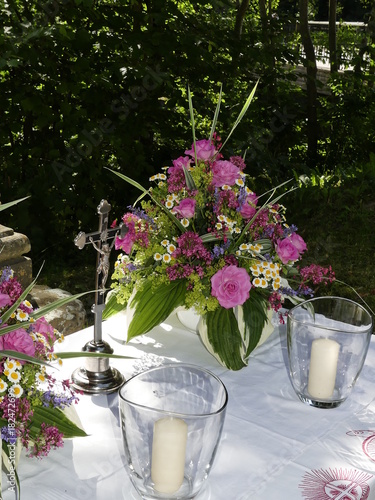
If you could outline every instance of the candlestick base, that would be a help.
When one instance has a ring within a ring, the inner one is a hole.
[[[116,391],[124,384],[125,380],[122,374],[116,369],[109,366],[109,358],[105,357],[100,357],[100,353],[112,354],[113,350],[107,342],[99,341],[101,342],[90,341],[83,348],[83,352],[97,353],[99,357],[90,357],[86,358],[86,366],[75,370],[72,375],[72,387],[78,391],[93,395],[108,394]]]
[[[81,391],[87,394],[95,395],[104,394],[108,394],[116,391],[124,384],[125,380],[119,371],[113,368],[110,368],[104,372],[91,372],[82,367],[75,370],[72,375],[72,387],[76,390]]]

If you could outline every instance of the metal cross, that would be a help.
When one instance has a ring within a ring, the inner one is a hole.
[[[102,314],[105,307],[105,287],[109,272],[110,266],[109,257],[117,236],[123,237],[126,233],[127,229],[126,225],[120,225],[112,228],[108,228],[109,213],[111,209],[111,205],[106,200],[102,200],[97,208],[97,212],[99,215],[99,227],[98,231],[89,233],[80,232],[73,241],[79,249],[83,249],[85,245],[91,244],[97,252],[97,260],[95,290],[95,303],[92,308],[95,317],[94,330],[94,341],[99,342],[102,340]],[[112,240],[111,244],[108,242]]]
[[[123,224],[113,228],[108,228],[108,222],[111,206],[106,200],[102,200],[97,209],[99,216],[99,231],[86,234],[81,231],[73,241],[79,249],[83,249],[86,245],[91,244],[97,252],[96,283],[95,292],[95,303],[92,308],[95,317],[94,328],[94,339],[86,343],[82,350],[98,356],[87,357],[85,367],[77,368],[72,375],[72,386],[76,389],[92,395],[113,392],[124,384],[124,378],[119,371],[109,366],[109,359],[102,354],[113,354],[113,350],[108,343],[102,340],[102,316],[105,305],[105,287],[110,267],[110,254],[118,234],[123,238],[127,231],[127,227]]]

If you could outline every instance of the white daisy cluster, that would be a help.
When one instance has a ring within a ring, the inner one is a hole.
[[[167,176],[166,175],[162,173],[159,173],[154,175],[149,178],[150,181],[159,181],[158,184],[160,187],[163,183],[163,182],[167,180]]]
[[[267,288],[271,281],[273,290],[275,291],[279,289],[281,285],[281,279],[279,274],[280,270],[280,265],[277,263],[270,262],[258,260],[250,267],[251,272],[254,277],[252,281],[253,286],[263,288]]]
[[[239,247],[235,254],[238,256],[242,256],[247,254],[245,253],[249,253],[252,257],[255,257],[259,255],[263,248],[263,245],[262,245],[258,243],[254,244],[250,243],[242,243]]]
[[[20,383],[21,377],[22,368],[22,364],[17,360],[7,358],[4,364],[4,369],[3,374],[4,378],[0,378],[0,397],[2,401],[4,393],[7,391],[9,396],[13,398],[17,398],[21,397],[24,391]],[[7,381],[3,379],[6,377]]]
[[[168,263],[174,258],[170,255],[176,250],[176,246],[172,243],[170,243],[168,239],[163,239],[165,240],[161,241],[161,245],[167,250],[163,253],[157,252],[154,255],[154,260],[157,261],[162,261],[166,263]]]
[[[230,219],[230,218],[222,214],[217,217],[218,221],[215,225],[215,228],[219,231],[223,230],[225,226],[228,229],[231,234],[241,234],[241,229],[237,227],[235,227],[236,223],[236,221]]]

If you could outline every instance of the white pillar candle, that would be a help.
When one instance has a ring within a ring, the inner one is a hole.
[[[308,383],[308,391],[311,397],[321,399],[329,399],[333,394],[335,385],[338,357],[340,344],[331,339],[320,338],[315,340],[312,342],[309,374]]]
[[[152,450],[151,477],[154,484],[154,488],[161,493],[174,493],[181,487],[184,478],[185,460],[187,436],[187,425],[184,420],[178,418],[168,417],[159,420],[155,422],[154,427]]]

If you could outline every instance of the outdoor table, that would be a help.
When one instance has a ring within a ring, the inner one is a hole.
[[[227,412],[221,440],[211,473],[196,500],[274,500],[375,499],[375,338],[373,338],[362,372],[350,396],[340,407],[333,409],[317,409],[304,404],[297,397],[289,380],[285,324],[277,326],[269,339],[251,355],[248,367],[236,372],[225,369],[206,351],[197,335],[183,327],[175,315],[149,333],[127,344],[122,340],[125,336],[124,316],[120,314],[103,323],[103,340],[107,341],[117,354],[132,356],[132,359],[114,359],[109,362],[128,378],[142,370],[162,363],[183,362],[205,367],[221,378],[229,394]],[[85,430],[89,436],[65,441],[64,448],[53,451],[43,460],[26,458],[23,451],[18,471],[22,489],[22,500],[140,500],[127,475],[119,418],[117,392],[107,395],[82,395],[76,409]],[[93,328],[89,327],[67,337],[58,349],[65,351],[79,351],[93,336]],[[65,360],[58,377],[68,378],[75,369],[84,364],[83,358]],[[14,498],[3,481],[3,500]]]

